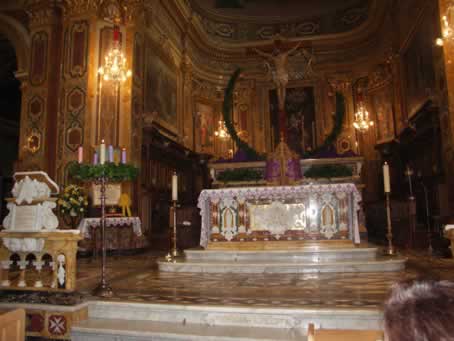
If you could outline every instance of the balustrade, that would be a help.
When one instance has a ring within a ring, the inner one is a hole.
[[[1,243],[0,252],[0,288],[4,290],[69,291],[74,291],[76,282],[76,261],[77,243],[81,238],[78,230],[65,230],[67,231],[44,232],[10,232],[6,231],[0,232]]]

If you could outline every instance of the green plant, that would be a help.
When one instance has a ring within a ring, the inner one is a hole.
[[[224,99],[223,104],[223,117],[227,131],[238,148],[247,154],[247,159],[250,161],[263,160],[264,158],[254,149],[239,137],[237,132],[232,121],[233,103],[233,98],[234,90],[236,82],[240,75],[242,70],[238,68],[233,74],[229,81],[225,91]]]
[[[305,177],[310,178],[329,178],[346,177],[350,177],[353,175],[352,171],[349,167],[342,165],[321,165],[319,166],[313,166],[308,169],[304,174]]]
[[[59,211],[64,217],[71,217],[75,218],[80,217],[85,215],[88,204],[88,200],[83,188],[77,185],[68,185],[63,191],[60,196],[57,202],[58,203]]]
[[[104,176],[110,182],[116,182],[129,181],[133,180],[138,176],[139,170],[138,168],[132,165],[128,164],[121,164],[109,163],[93,165],[89,164],[80,164],[74,161],[69,167],[69,174],[74,178],[81,181],[94,181]]]
[[[254,170],[250,169],[233,169],[231,170],[226,170],[221,173],[217,176],[217,180],[221,182],[246,181],[258,181],[263,179],[263,174],[259,171]]]
[[[336,95],[336,113],[333,119],[334,123],[333,128],[329,135],[326,138],[321,146],[310,152],[305,154],[304,157],[307,158],[312,156],[316,154],[321,151],[325,150],[334,144],[342,131],[345,114],[345,101],[344,97],[341,93],[337,92]]]

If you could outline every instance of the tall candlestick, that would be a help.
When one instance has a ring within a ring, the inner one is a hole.
[[[122,148],[121,155],[121,162],[122,164],[126,164],[126,148]]]
[[[178,177],[176,173],[177,172],[174,172],[172,178],[172,199],[173,201],[177,201],[178,199]]]
[[[83,146],[79,146],[78,149],[78,163],[82,163],[83,161]]]
[[[385,162],[383,166],[383,170],[384,188],[384,192],[386,193],[390,193],[391,191],[390,179],[389,166],[387,162]]]
[[[93,157],[93,164],[96,165],[98,164],[98,153],[96,152],[94,152]]]
[[[102,166],[105,162],[106,152],[106,148],[104,140],[102,140],[100,147],[100,163]]]
[[[112,162],[111,163],[114,161],[114,157],[113,152],[114,152],[113,147],[114,146],[110,145],[108,147],[108,162]]]

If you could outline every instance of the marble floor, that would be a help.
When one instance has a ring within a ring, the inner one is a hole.
[[[454,279],[454,260],[433,258],[422,252],[403,252],[403,256],[408,257],[407,268],[404,272],[376,273],[279,274],[209,274],[183,273],[166,273],[157,271],[156,260],[160,255],[152,253],[145,253],[132,256],[108,256],[108,279],[116,295],[109,300],[167,304],[247,306],[252,307],[330,308],[352,308],[375,309],[381,306],[392,283],[400,280],[420,277],[440,279]],[[90,293],[99,281],[100,265],[99,260],[79,259],[77,281],[80,296],[84,299],[91,299]]]

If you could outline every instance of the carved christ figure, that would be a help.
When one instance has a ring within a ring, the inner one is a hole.
[[[266,53],[260,50],[254,48],[254,51],[258,54],[263,57],[268,61],[274,64],[276,71],[273,75],[273,80],[277,88],[279,111],[285,111],[286,88],[289,80],[288,61],[289,55],[296,51],[300,47],[301,41],[294,47],[287,51],[281,51],[276,41],[276,46],[272,53]]]

